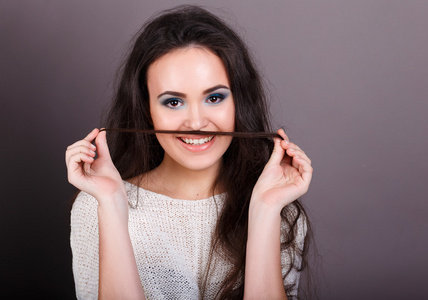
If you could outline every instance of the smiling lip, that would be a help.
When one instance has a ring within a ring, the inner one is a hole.
[[[186,149],[193,152],[199,152],[207,150],[213,144],[215,140],[215,136],[182,136],[184,137],[179,137],[177,138]]]

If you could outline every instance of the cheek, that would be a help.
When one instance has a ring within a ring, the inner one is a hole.
[[[168,145],[170,142],[167,137],[170,135],[160,134],[156,134],[156,137],[158,141],[162,148],[162,149],[166,150],[164,149],[169,149]]]
[[[221,115],[221,121],[225,128],[227,128],[227,131],[234,131],[235,129],[235,108],[233,104],[229,106],[227,110],[224,110],[222,114]]]
[[[236,130],[235,129],[235,108],[233,105],[233,110],[230,116],[231,124],[230,126],[232,127],[232,131]]]
[[[163,130],[161,129],[169,130],[174,128],[174,124],[176,123],[177,116],[175,115],[166,113],[159,110],[153,109],[151,112],[151,116],[154,128],[154,129],[158,129]]]

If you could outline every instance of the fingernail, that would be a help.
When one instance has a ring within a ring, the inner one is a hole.
[[[95,154],[95,151],[90,150],[90,153]]]
[[[92,144],[91,143],[91,148],[95,150],[96,150],[96,146]]]

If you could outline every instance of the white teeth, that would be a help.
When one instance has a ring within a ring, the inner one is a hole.
[[[212,140],[213,138],[213,136],[210,137],[198,139],[194,139],[182,138],[180,139],[187,144],[192,145],[201,145],[206,143]]]

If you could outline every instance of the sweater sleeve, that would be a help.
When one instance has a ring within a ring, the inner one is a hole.
[[[99,265],[99,244],[97,208],[98,204],[95,198],[83,192],[80,192],[73,205],[71,212],[71,231],[70,242],[72,253],[73,272],[76,291],[76,295],[78,299],[98,299]]]
[[[298,289],[300,276],[301,258],[300,254],[293,251],[289,249],[285,249],[281,251],[281,262],[283,281],[285,287],[294,286],[288,294],[287,292],[287,296],[292,299],[298,295]],[[306,216],[302,213],[297,220],[296,233],[295,243],[299,250],[303,251],[305,237],[307,232]],[[283,221],[281,225],[281,242],[283,242],[284,234],[288,234],[289,228],[287,224]],[[287,273],[290,267],[290,263],[292,266],[288,274]],[[292,207],[292,211],[296,211]]]

